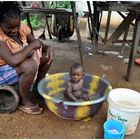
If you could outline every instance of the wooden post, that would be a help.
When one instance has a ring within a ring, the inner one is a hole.
[[[50,39],[52,39],[51,32],[49,26],[47,15],[45,13],[46,23],[49,36]],[[42,3],[42,7],[45,8],[45,6],[44,1],[40,2]],[[45,29],[44,28],[44,30],[45,30]]]
[[[90,32],[91,36],[91,40],[93,43],[93,37],[96,38],[96,35],[95,28],[93,20],[94,20],[93,17],[93,15],[91,9],[90,3],[91,2],[87,1],[88,8],[90,20],[91,20],[91,26],[92,28],[90,28],[90,26],[89,27],[89,29],[91,29]],[[89,22],[89,26],[90,24]],[[89,19],[89,18],[88,17],[88,19]]]
[[[136,51],[140,38],[140,17],[136,19],[135,23],[133,36],[133,40],[130,53],[129,61],[128,66],[127,73],[126,77],[127,81],[132,81],[133,68],[134,62]]]
[[[24,14],[26,15],[27,23],[31,30],[31,32],[34,36],[32,26],[30,20],[29,14],[28,13]],[[22,1],[23,6],[26,6],[26,2],[24,1]]]
[[[71,1],[72,13],[73,11],[74,19],[74,23],[76,31],[78,42],[78,44],[80,56],[82,66],[84,67],[83,59],[82,50],[82,45],[80,33],[78,25],[76,11],[75,2],[73,1]]]
[[[110,25],[111,13],[111,11],[108,11],[107,21],[105,33],[104,42],[105,40],[105,43],[108,38],[109,29]]]
[[[88,17],[88,26],[90,34],[91,40],[93,43],[93,33],[91,27],[90,21],[90,17]]]

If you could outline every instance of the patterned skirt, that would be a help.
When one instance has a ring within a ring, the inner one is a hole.
[[[6,64],[7,65],[0,66],[0,85],[10,85],[15,84],[18,80],[19,78],[16,72],[15,68],[12,67]]]

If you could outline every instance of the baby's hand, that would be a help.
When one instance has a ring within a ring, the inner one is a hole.
[[[82,93],[87,94],[89,93],[88,90],[83,88],[82,91]]]
[[[89,101],[87,100],[91,100],[90,99],[88,94],[83,94],[82,96],[84,100]]]
[[[75,98],[76,99],[71,99],[75,102],[78,102],[79,100]]]

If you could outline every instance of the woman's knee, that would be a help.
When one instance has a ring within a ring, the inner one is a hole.
[[[37,72],[38,68],[36,61],[32,59],[28,59],[22,63],[19,67],[20,72],[23,73],[35,74]]]
[[[50,65],[53,61],[53,59],[48,58],[50,57],[46,58],[46,55],[43,55],[40,62],[41,62],[40,65]]]

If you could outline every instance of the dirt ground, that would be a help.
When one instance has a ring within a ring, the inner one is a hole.
[[[24,138],[31,139],[29,138],[49,139],[56,138],[61,139],[65,138],[66,139],[74,138],[81,139],[92,139],[103,138],[103,124],[106,119],[107,115],[108,104],[106,100],[102,107],[99,111],[91,120],[86,122],[82,121],[77,121],[65,120],[59,117],[54,114],[45,106],[44,101],[42,97],[36,93],[31,93],[32,100],[37,102],[43,107],[44,111],[41,115],[30,115],[23,112],[17,109],[16,112],[9,114],[0,114],[0,138],[14,138],[12,139],[19,138]],[[127,69],[127,65],[122,59],[117,57],[118,56],[107,54],[109,55],[104,55],[94,54],[94,47],[90,40],[86,39],[85,35],[85,31],[83,31],[82,34],[83,57],[84,61],[84,67],[86,72],[91,74],[95,74],[99,76],[104,76],[105,79],[110,82],[113,88],[121,87],[133,89],[140,92],[140,66],[135,65],[134,70],[133,81],[128,83],[125,79]],[[61,72],[68,72],[70,65],[76,62],[80,62],[80,58],[79,55],[77,38],[75,32],[74,35],[63,43],[58,42],[58,41],[55,37],[51,40],[47,37],[46,43],[51,45],[54,47],[56,59],[49,70],[49,74]],[[135,133],[131,135],[125,136],[125,138],[140,138],[140,122]],[[119,51],[121,47],[114,46],[108,49],[115,51]],[[129,47],[126,47],[126,51],[124,57],[126,58],[128,57]],[[37,37],[41,32],[35,32]]]

